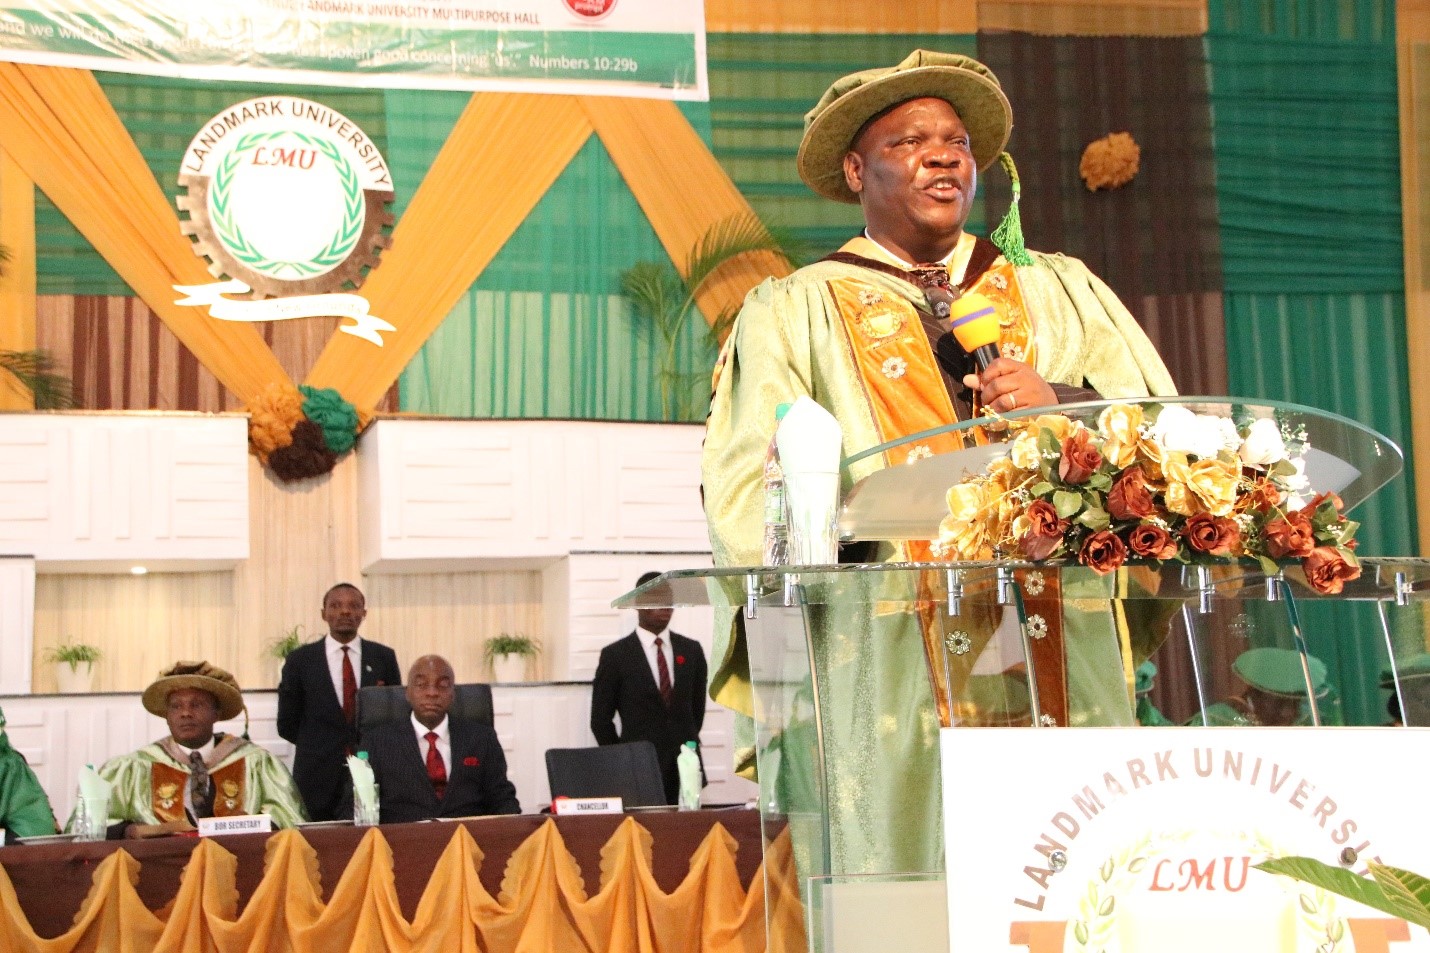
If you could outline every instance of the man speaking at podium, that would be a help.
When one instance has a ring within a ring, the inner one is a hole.
[[[1073,400],[1174,394],[1174,385],[1154,347],[1111,290],[1075,259],[1025,250],[1016,212],[1017,174],[1004,150],[1012,127],[1012,109],[992,71],[967,56],[917,50],[893,68],[867,70],[837,80],[808,114],[796,164],[803,181],[821,197],[860,205],[867,228],[836,253],[783,279],[766,281],[749,293],[718,364],[703,460],[704,499],[717,566],[757,565],[761,559],[762,467],[779,404],[807,395],[835,415],[843,430],[843,455],[969,417],[982,405],[1003,412]],[[938,870],[942,867],[936,713],[923,657],[922,634],[908,616],[874,619],[867,616],[830,621],[837,630],[813,635],[840,659],[829,663],[823,693],[844,698],[855,708],[836,735],[825,734],[831,773],[829,791],[844,817],[832,821],[830,851],[837,872]],[[929,303],[975,291],[995,303],[1001,328],[996,356],[979,371]],[[718,624],[711,697],[743,714],[753,711],[743,627],[733,618],[730,626]],[[964,232],[980,173],[999,161],[1014,180],[1014,207],[989,241]],[[961,437],[941,436],[852,466],[845,488],[877,469],[960,447]],[[925,560],[934,556],[927,542],[912,541],[858,554],[860,560]],[[845,740],[878,738],[878,750],[837,750]],[[752,768],[753,748],[744,747],[739,768]],[[864,804],[904,804],[895,813]]]

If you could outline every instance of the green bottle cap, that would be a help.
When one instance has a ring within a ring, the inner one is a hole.
[[[776,420],[781,421],[791,408],[791,403],[785,402],[777,404],[776,413]]]
[[[369,760],[369,753],[366,751],[357,751],[354,756],[359,759],[365,761]]]

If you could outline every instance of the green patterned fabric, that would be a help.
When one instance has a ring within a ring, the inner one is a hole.
[[[203,123],[228,106],[257,96],[294,95],[319,101],[357,123],[386,154],[387,145],[383,91],[267,84],[191,81],[115,73],[96,72],[97,79],[144,156],[159,185],[171,199],[178,194],[177,178],[184,151]],[[129,295],[134,293],[44,194],[36,190],[36,220],[37,288],[39,294]],[[411,190],[416,182],[398,180],[398,190]]]
[[[649,223],[600,140],[593,135],[409,365],[400,380],[402,410],[461,417],[659,420],[662,416],[656,357],[660,339],[652,323],[634,314],[620,291],[621,274],[639,261],[670,261]],[[440,148],[467,99],[442,100],[429,93],[388,92],[393,172],[420,178]],[[686,324],[678,349],[677,370],[686,375],[681,420],[704,419],[715,352],[704,322],[696,316]],[[704,103],[684,108],[697,131],[707,126]]]
[[[1223,264],[1230,392],[1238,396],[1286,400],[1320,407],[1363,422],[1395,440],[1407,454],[1405,473],[1351,514],[1365,524],[1358,535],[1363,553],[1393,555],[1417,553],[1411,453],[1400,196],[1398,108],[1393,2],[1374,0],[1350,4],[1327,0],[1212,0],[1208,40]],[[1387,654],[1373,607],[1301,603],[1301,618],[1310,650],[1327,662],[1350,723],[1379,724],[1385,716],[1375,677]],[[1248,607],[1248,615],[1284,626],[1284,610],[1276,606]],[[1413,622],[1391,613],[1396,632]]]

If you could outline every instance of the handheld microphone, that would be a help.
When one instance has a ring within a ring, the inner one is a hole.
[[[1000,357],[998,346],[1001,332],[995,305],[988,298],[976,293],[964,295],[953,303],[950,318],[951,329],[959,344],[974,357],[980,370],[985,370],[992,362]]]

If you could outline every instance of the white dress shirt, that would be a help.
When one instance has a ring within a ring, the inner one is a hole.
[[[331,679],[335,689],[335,695],[341,708],[343,701],[343,682],[342,665],[344,645],[329,634],[324,639],[325,650]],[[349,654],[356,686],[359,690],[362,686],[362,673],[361,660],[362,652],[360,636],[355,636],[346,646],[351,650]]]
[[[963,279],[976,242],[975,236],[965,232],[960,238],[954,248],[940,263],[948,267],[951,284],[958,285]],[[863,234],[883,255],[886,263],[910,271],[917,263],[907,262],[871,237],[866,227]]]
[[[646,659],[651,670],[653,680],[658,688],[660,683],[655,641],[658,636],[662,642],[660,650],[665,657],[671,686],[673,690],[675,677],[674,656],[671,644],[670,632],[668,628],[658,635],[637,625],[636,634],[642,645]]]
[[[449,725],[449,719],[445,716],[439,725],[430,729],[424,726],[413,713],[410,718],[417,737],[419,749],[423,764],[425,765],[429,748],[429,743],[426,737],[429,732],[436,732],[437,736],[436,747],[442,758],[448,779],[452,777],[452,764]]]

